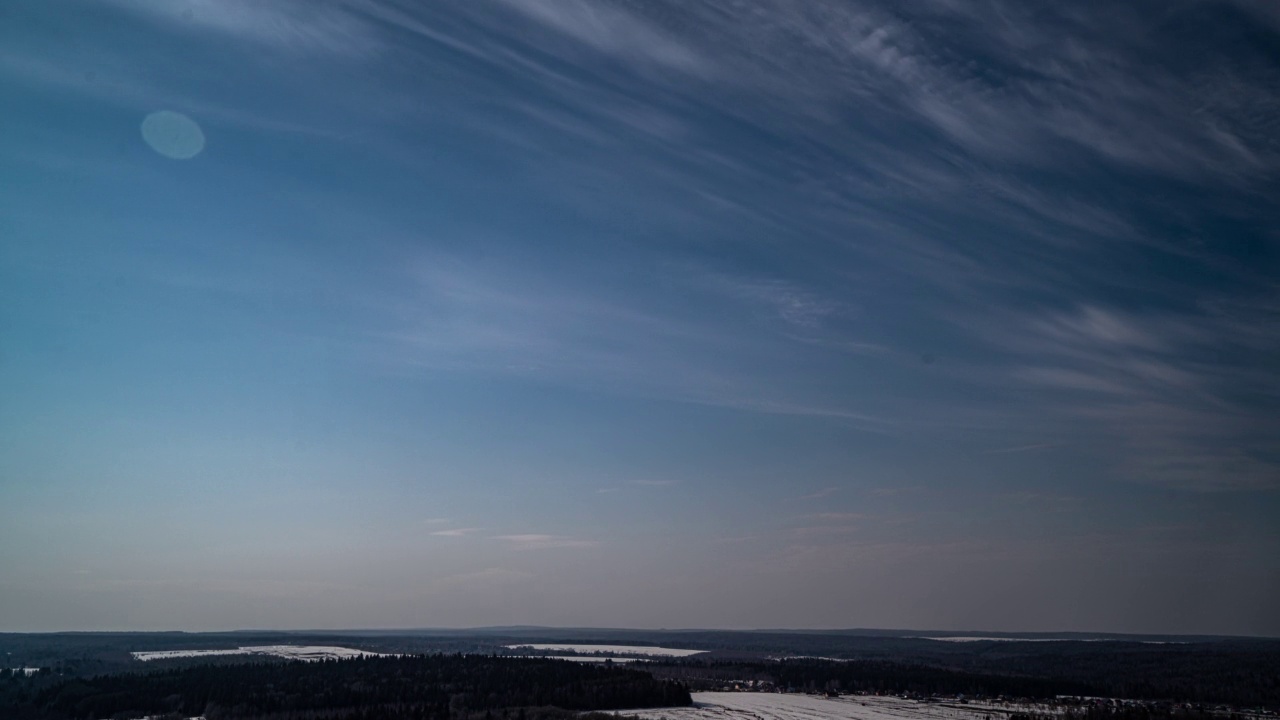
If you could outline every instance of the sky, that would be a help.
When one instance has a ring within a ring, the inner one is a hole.
[[[659,628],[862,627],[1280,635],[1280,5],[1263,0],[1058,3],[853,0],[484,0],[16,0],[0,9],[0,631],[444,627],[525,624]]]

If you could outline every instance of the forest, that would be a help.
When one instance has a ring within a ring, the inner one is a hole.
[[[677,680],[696,690],[718,689],[735,680],[763,681],[781,689],[815,692],[829,690],[844,692],[1050,699],[1062,695],[1119,698],[1175,703],[1216,704],[1257,708],[1280,708],[1280,655],[1273,662],[1243,663],[1238,657],[1201,653],[1191,656],[1162,653],[1141,654],[1096,652],[1089,655],[1049,663],[1045,658],[1003,661],[997,670],[958,669],[912,661],[861,660],[836,662],[817,659],[793,659],[764,662],[685,660],[646,664],[646,668],[657,677]]]
[[[687,688],[676,681],[656,679],[646,672],[620,667],[553,660],[453,654],[366,658],[315,662],[245,662],[68,679],[50,683],[10,674],[0,679],[0,716],[9,720],[76,720],[112,718],[203,716],[211,720],[551,720],[572,712],[686,705],[692,704]]]
[[[471,663],[500,664],[509,644],[562,641],[648,644],[708,650],[707,654],[616,668],[586,667],[532,659],[511,659],[520,675],[505,678],[502,697],[452,699],[476,690],[450,690],[445,701],[433,690],[403,707],[366,691],[351,713],[400,713],[385,716],[489,720],[519,720],[516,708],[525,707],[526,720],[535,720],[533,708],[561,707],[567,711],[682,704],[686,690],[672,703],[665,697],[673,689],[649,678],[671,681],[692,690],[716,690],[745,680],[776,689],[975,697],[1048,698],[1063,695],[1132,699],[1147,703],[1280,709],[1280,640],[1234,638],[1083,638],[1050,642],[1017,641],[945,642],[924,638],[834,633],[506,629],[457,631],[333,633],[86,633],[0,634],[0,654],[8,659],[8,667],[45,668],[41,673],[11,677],[0,667],[0,718],[82,719],[87,709],[102,709],[96,720],[146,702],[151,715],[172,708],[228,714],[237,707],[265,718],[348,717],[337,710],[298,705],[286,695],[305,680],[254,680],[272,673],[320,673],[342,684],[370,681],[384,667],[406,675],[379,689],[380,694],[403,690],[406,698],[435,681],[390,659],[351,664],[302,665],[246,656],[204,657],[138,663],[131,651],[233,648],[242,645],[300,644],[339,645],[374,652],[426,657],[422,663],[445,663],[461,673]],[[568,690],[551,690],[557,681],[534,672],[539,663],[551,663],[557,677],[571,679]],[[190,687],[202,682],[230,694],[225,679],[238,686],[233,698]],[[608,701],[627,684],[643,698]],[[275,686],[244,699],[241,694],[266,682]],[[543,689],[535,694],[526,680],[536,680]]]

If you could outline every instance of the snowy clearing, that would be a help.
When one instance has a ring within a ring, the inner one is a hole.
[[[780,660],[818,660],[832,662],[852,662],[847,658],[840,658],[824,656],[806,655],[787,655],[785,656],[771,656],[771,659]]]
[[[637,658],[614,657],[594,656],[562,656],[547,655],[543,656],[529,656],[543,659],[564,660],[577,662],[596,663],[602,663],[606,661],[611,661],[615,663],[629,663],[636,662]]]
[[[692,693],[694,707],[648,709],[617,711],[617,713],[652,720],[983,720],[990,718],[997,720],[1005,713],[1034,711],[1053,712],[1046,706],[1008,705],[989,703],[963,705],[950,702],[927,703],[893,697],[871,696],[846,696],[835,698],[792,693],[714,692]]]
[[[570,652],[586,654],[597,653],[623,655],[635,655],[661,657],[685,657],[706,652],[708,651],[645,646],[613,645],[579,644],[556,644],[530,644],[508,645],[509,649],[531,648],[535,650],[561,652]]]
[[[945,642],[981,642],[985,641],[1006,642],[1134,642],[1144,644],[1184,644],[1170,641],[1136,640],[1121,638],[1028,638],[1006,637],[967,636],[931,637],[914,637],[910,639],[921,639]]]
[[[131,653],[136,660],[143,661],[161,660],[168,659],[232,655],[265,655],[307,661],[375,656],[382,654],[373,652],[333,646],[299,646],[278,645],[274,646],[245,646],[233,649],[143,651]]]
[[[948,637],[915,637],[911,639],[921,639],[944,642],[983,642],[987,641],[998,642],[1104,642],[1108,639],[1039,638],[998,637],[976,636],[950,636]]]

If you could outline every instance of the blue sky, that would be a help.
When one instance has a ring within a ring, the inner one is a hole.
[[[1055,8],[1008,2],[557,2],[418,3],[399,0],[18,0],[0,14],[0,617],[0,630],[460,626],[519,623],[659,627],[890,627],[1280,634],[1279,192],[1280,14],[1270,3],[1189,1]],[[180,114],[200,129],[180,160],[145,124]]]

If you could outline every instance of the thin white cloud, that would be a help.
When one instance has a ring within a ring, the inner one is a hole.
[[[490,539],[506,542],[515,550],[535,550],[565,548],[578,548],[591,547],[599,544],[598,541],[547,534],[514,534],[494,536]]]
[[[800,496],[800,499],[804,500],[819,499],[831,496],[839,491],[839,488],[834,486],[830,486],[818,490],[805,495]]]
[[[825,524],[823,525],[793,527],[792,532],[799,537],[845,536],[857,533],[863,529],[861,526],[853,524]]]
[[[1261,196],[1257,181],[1280,168],[1274,142],[1275,70],[1209,59],[1201,72],[1150,74],[1132,30],[1144,21],[1134,9],[1032,13],[1013,2],[897,7],[873,4],[764,2],[754,14],[725,16],[709,2],[646,5],[508,0],[496,14],[461,11],[481,32],[469,33],[445,11],[389,4],[304,3],[291,0],[110,0],[113,6],[177,32],[205,32],[292,52],[377,55],[400,42],[386,23],[503,70],[533,89],[487,117],[465,116],[546,162],[532,163],[554,181],[555,201],[576,202],[607,217],[619,215],[601,196],[678,228],[764,227],[796,257],[841,259],[788,276],[753,276],[728,267],[685,268],[663,279],[688,299],[678,306],[609,290],[609,284],[528,267],[412,269],[421,291],[385,314],[406,321],[384,332],[377,353],[402,367],[518,374],[583,387],[782,416],[826,418],[865,430],[893,433],[983,413],[1008,427],[1102,416],[1145,418],[1112,453],[1123,472],[1192,487],[1232,484],[1197,476],[1221,468],[1247,487],[1264,486],[1272,464],[1264,450],[1272,425],[1238,398],[1274,390],[1257,359],[1274,347],[1265,313],[1234,310],[1128,313],[1091,297],[1103,285],[1124,286],[1151,250],[1204,262],[1225,277],[1258,280],[1221,255],[1143,228],[1143,214],[1162,209],[1176,225],[1183,208],[1154,206],[1146,195],[1113,198],[1081,181],[1080,153],[1112,172],[1176,179],[1191,186],[1240,188],[1242,204]],[[994,388],[982,409],[940,400],[914,404],[860,389],[836,393],[819,379],[876,377],[894,360],[939,354],[891,342],[900,318],[862,312],[859,303],[893,314],[902,282],[920,291],[905,322],[950,321],[961,344],[987,344],[987,357],[929,365],[930,378]],[[711,133],[725,118],[783,145],[754,144],[749,154]],[[97,93],[80,75],[61,67],[17,69],[39,82]],[[1012,291],[1039,298],[1056,310],[992,319]],[[646,71],[622,84],[603,64],[581,73],[584,48]],[[298,127],[242,108],[212,117],[287,129]],[[1205,419],[1246,433],[1246,443],[1227,453]],[[983,243],[957,242],[950,231],[954,220],[982,224]],[[976,46],[1000,60],[984,71],[957,60]],[[1032,413],[1011,388],[1054,399],[1048,412]],[[1201,351],[1216,345],[1247,350],[1255,360],[1236,362]],[[836,364],[823,354],[839,349],[880,366]],[[1167,303],[1184,300],[1166,285],[1142,289]],[[518,15],[538,29],[515,37],[506,21]],[[547,152],[549,137],[592,152]],[[669,188],[677,202],[627,190]],[[1180,425],[1156,421],[1155,407],[1172,410]],[[910,128],[912,143],[878,128]],[[1277,294],[1273,287],[1250,301],[1263,306]],[[963,30],[938,37],[938,23]],[[133,94],[163,92],[142,84]]]
[[[990,339],[1014,354],[1020,366],[1002,369],[992,382],[1013,381],[1052,394],[1040,400],[1040,411],[1083,422],[1072,445],[1080,452],[1094,451],[1113,459],[1118,476],[1145,483],[1198,491],[1247,490],[1280,487],[1280,467],[1266,449],[1280,427],[1270,413],[1241,389],[1253,377],[1247,365],[1259,340],[1250,328],[1255,324],[1223,322],[1221,311],[1210,305],[1195,311],[1137,314],[1087,305],[1073,312],[1021,319],[1020,324],[988,330]],[[1029,452],[1065,443],[1028,443],[987,453]],[[1106,429],[1107,437],[1086,439],[1089,427]],[[1264,382],[1251,392],[1280,394]],[[1238,307],[1231,314],[1237,320],[1254,312]],[[1270,339],[1269,347],[1280,350],[1280,340]]]
[[[872,496],[879,497],[892,497],[904,495],[914,495],[924,492],[924,488],[917,486],[892,486],[888,487],[881,487],[873,488],[868,491]]]
[[[718,276],[707,279],[709,284],[722,290],[731,296],[766,307],[779,318],[788,323],[807,329],[815,328],[828,316],[838,311],[840,303],[819,297],[814,293],[781,280],[755,280]]]
[[[181,31],[217,33],[257,43],[265,47],[293,51],[348,55],[371,52],[382,46],[370,27],[347,9],[343,3],[320,0],[313,2],[299,2],[295,0],[104,0],[118,7],[165,23],[172,28]]]
[[[984,451],[985,454],[1013,454],[1029,452],[1057,447],[1061,447],[1063,443],[1038,443],[1000,448]]]
[[[464,537],[479,532],[482,528],[452,528],[431,532],[430,535],[440,537]]]
[[[386,334],[388,358],[409,367],[526,374],[598,390],[652,396],[768,414],[826,417],[841,420],[863,429],[884,432],[892,427],[892,421],[837,403],[824,404],[818,393],[779,382],[776,369],[804,356],[803,344],[760,335],[749,325],[750,311],[736,304],[720,305],[726,313],[744,318],[734,327],[708,305],[705,316],[676,313],[661,297],[642,302],[586,287],[567,287],[531,268],[473,266],[444,260],[414,264],[409,271],[420,287],[420,295],[399,313],[408,323]],[[696,295],[704,291],[694,284],[684,291]],[[726,366],[725,358],[732,358],[737,367]],[[686,282],[687,273],[672,277]]]
[[[603,3],[580,0],[559,0],[550,3],[537,0],[501,0],[508,6],[543,25],[579,42],[608,54],[631,61],[699,75],[711,75],[711,65],[691,47],[643,19],[620,8]]]
[[[827,522],[841,522],[861,520],[868,518],[865,513],[849,512],[825,512],[821,513],[814,513],[807,516],[812,519]]]

